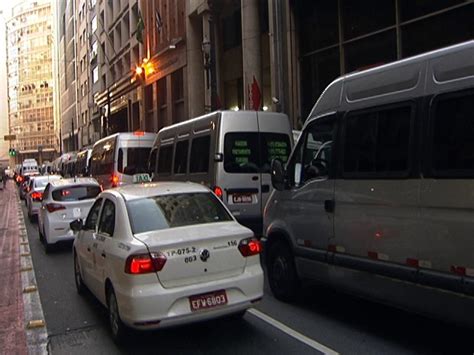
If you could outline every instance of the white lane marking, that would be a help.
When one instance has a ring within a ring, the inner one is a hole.
[[[280,322],[261,312],[254,308],[246,310],[247,312],[264,321],[290,336],[309,346],[325,354],[329,354],[334,355],[339,354],[339,353],[325,346],[290,328],[284,324]]]

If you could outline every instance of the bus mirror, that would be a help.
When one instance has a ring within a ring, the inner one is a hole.
[[[281,191],[285,189],[285,170],[282,163],[279,159],[274,159],[272,160],[271,169],[271,177],[272,185],[276,190]]]

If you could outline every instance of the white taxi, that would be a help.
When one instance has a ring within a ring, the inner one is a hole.
[[[210,190],[200,184],[171,182],[131,185],[104,191],[98,196],[84,223],[80,219],[71,223],[71,228],[79,232],[74,242],[73,252],[76,287],[80,294],[86,286],[108,308],[110,325],[114,339],[120,342],[129,327],[137,329],[152,329],[209,319],[230,314],[242,314],[263,296],[263,273],[260,263],[261,244],[251,231],[237,222],[223,204]]]

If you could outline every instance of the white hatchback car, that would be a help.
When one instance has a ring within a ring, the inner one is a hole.
[[[78,219],[71,223],[71,228],[79,231],[73,247],[76,286],[80,293],[86,285],[98,299],[108,308],[110,325],[114,339],[119,342],[129,327],[137,329],[152,329],[204,320],[231,314],[242,314],[263,296],[263,273],[260,262],[261,245],[250,229],[240,225],[223,204],[210,190],[200,184],[171,182],[131,185],[105,191],[100,194],[90,211],[85,223]]]
[[[75,234],[70,228],[70,222],[79,218],[86,218],[87,215],[98,194],[102,191],[96,179],[90,178],[71,178],[52,181],[46,187],[43,194],[43,199],[38,216],[38,229],[40,238],[43,242],[47,253],[50,251],[54,244],[60,241],[74,240]]]
[[[59,180],[63,177],[56,175],[38,176],[31,176],[26,189],[25,200],[27,208],[27,212],[29,220],[32,221],[35,216],[36,218],[38,214],[41,207],[43,197],[43,193],[48,183]]]

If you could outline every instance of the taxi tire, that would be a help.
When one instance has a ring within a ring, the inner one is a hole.
[[[293,256],[290,248],[287,243],[279,241],[272,245],[269,251],[267,273],[270,287],[273,294],[278,300],[285,302],[290,302],[295,301],[299,293],[301,284],[297,274]]]
[[[80,268],[77,256],[75,250],[74,253],[74,279],[77,293],[79,294],[83,294],[85,292],[86,288],[85,284],[84,283],[80,272]]]
[[[107,288],[107,301],[108,311],[109,325],[112,335],[113,341],[117,344],[122,344],[126,342],[129,336],[130,332],[129,328],[122,322],[120,316],[116,296],[112,286]]]

